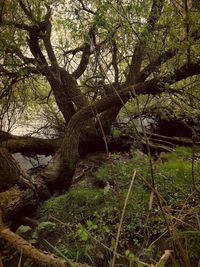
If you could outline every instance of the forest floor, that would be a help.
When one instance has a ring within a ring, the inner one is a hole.
[[[197,267],[200,259],[200,154],[197,150],[194,154],[190,148],[179,147],[172,153],[161,154],[156,160],[137,150],[132,153],[116,153],[109,156],[101,152],[88,155],[79,161],[72,186],[68,192],[57,193],[50,199],[44,202],[31,218],[32,225],[22,225],[18,228],[17,233],[39,248],[57,254],[65,259],[69,259],[75,262],[84,262],[92,266],[102,267],[112,266],[113,258],[113,252],[116,251],[115,266],[186,266]],[[29,260],[25,259],[22,266],[37,266]],[[9,262],[4,266],[19,266]]]

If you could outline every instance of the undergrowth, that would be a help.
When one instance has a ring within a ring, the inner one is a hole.
[[[129,159],[113,155],[113,162],[103,166],[97,170],[96,175],[97,180],[106,182],[108,188],[101,189],[84,186],[80,187],[76,187],[72,189],[64,195],[55,197],[45,202],[41,208],[40,213],[40,218],[41,222],[48,221],[52,222],[57,226],[53,234],[45,236],[45,240],[53,245],[61,252],[68,257],[76,261],[84,261],[93,266],[111,266],[111,260],[124,202],[134,169],[138,172],[128,202],[126,209],[118,247],[117,264],[121,264],[121,266],[149,266],[158,263],[165,250],[173,250],[175,242],[181,243],[183,251],[186,253],[189,260],[190,266],[197,266],[198,258],[200,254],[200,236],[199,213],[200,208],[199,199],[199,195],[193,190],[191,166],[191,153],[190,149],[184,148],[177,148],[176,151],[170,154],[166,154],[155,162],[153,167],[154,171],[155,185],[154,189],[150,187],[151,179],[148,156],[138,152],[133,153],[132,158]],[[166,265],[156,265],[159,266],[182,266],[181,255],[178,250],[171,253],[170,259]],[[196,183],[197,187],[199,183],[200,163],[197,153],[194,164]],[[159,205],[155,195],[152,195],[152,190],[159,192],[162,207]],[[163,209],[167,218],[169,226],[174,230],[169,234],[166,222],[166,218],[163,218]]]

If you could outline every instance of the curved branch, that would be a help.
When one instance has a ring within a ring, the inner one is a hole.
[[[94,15],[98,14],[97,13],[90,9],[86,7],[82,0],[79,0],[79,1],[81,4],[83,10]]]
[[[46,59],[41,50],[39,43],[39,38],[38,34],[40,30],[39,30],[37,26],[33,26],[29,34],[30,39],[27,40],[28,42],[29,47],[31,52],[37,61],[41,64],[47,65],[47,63]]]
[[[44,44],[50,61],[53,67],[54,67],[58,68],[58,64],[53,48],[50,40],[51,34],[51,23],[49,20],[46,31],[43,38]]]
[[[193,63],[187,64],[187,63],[185,64],[175,71],[173,75],[169,78],[167,79],[166,77],[166,83],[168,79],[169,84],[174,84],[172,83],[177,82],[183,79],[185,79],[192,76],[200,74],[200,59],[197,63]]]
[[[118,51],[116,42],[113,39],[112,48],[112,63],[114,70],[115,84],[118,84],[119,82],[119,70],[117,61],[117,57]]]
[[[90,49],[90,45],[87,43],[83,49],[82,56],[79,64],[77,68],[72,74],[72,77],[73,75],[75,79],[77,79],[83,74],[87,67],[89,61],[90,53],[91,55]]]
[[[64,52],[63,55],[65,56],[72,53],[74,56],[76,53],[83,52],[84,48],[85,48],[84,45],[81,46],[74,49],[70,49],[70,50]]]
[[[66,188],[70,187],[78,158],[78,154],[79,138],[81,137],[82,131],[86,122],[97,114],[98,114],[106,110],[115,105],[121,104],[121,100],[126,101],[132,96],[133,98],[135,94],[143,94],[147,93],[157,94],[163,92],[156,86],[156,82],[154,80],[143,83],[138,84],[134,87],[135,86],[130,86],[124,89],[118,91],[118,94],[114,93],[100,100],[95,102],[89,106],[82,109],[74,115],[68,124],[66,128],[65,135],[60,149],[57,154],[57,158],[59,162],[54,173],[48,173],[48,179],[51,179],[51,174],[52,176],[52,181],[55,177],[56,172],[57,178],[57,182],[62,185]]]
[[[46,61],[45,57],[42,52],[39,43],[39,39],[40,39],[45,36],[44,35],[47,30],[48,24],[46,21],[46,20],[39,23],[40,24],[29,25],[22,23],[12,22],[4,20],[3,23],[3,24],[8,25],[13,25],[18,29],[23,30],[28,32],[29,36],[29,37],[27,40],[30,50],[36,60],[41,64],[41,63],[47,65],[47,61]],[[47,11],[47,14],[45,19],[48,18],[49,18],[49,11]]]
[[[9,53],[16,54],[18,57],[19,58],[25,62],[23,63],[29,64],[29,63],[34,65],[36,64],[36,60],[33,58],[25,56],[17,45],[14,45],[6,44],[7,48],[7,52]]]

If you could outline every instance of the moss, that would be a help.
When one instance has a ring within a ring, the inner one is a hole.
[[[68,192],[64,195],[52,198],[44,203],[41,210],[42,219],[46,218],[47,219],[51,218],[52,216],[60,220],[75,223],[87,218],[92,215],[99,205],[103,205],[103,192],[94,189],[84,188],[76,188]]]

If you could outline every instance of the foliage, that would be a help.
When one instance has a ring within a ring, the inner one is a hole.
[[[156,166],[156,181],[163,195],[171,199],[172,203],[175,200],[183,200],[192,190],[192,149],[188,148],[189,149],[178,147],[175,152],[167,155],[164,157],[168,160],[163,163]],[[194,166],[195,172],[195,176],[198,181],[198,173],[200,173],[200,164],[198,158],[194,164],[196,165]]]
[[[47,236],[52,233],[54,229],[55,231],[55,223],[53,223],[48,221],[46,222],[41,222],[34,230],[34,234],[33,232],[32,238],[36,239],[37,240],[39,236],[41,238],[42,236],[43,239]]]
[[[188,249],[189,256],[193,259],[197,259],[199,257],[200,253],[200,245],[199,247],[200,241],[200,232],[199,230],[197,231],[186,231],[182,233],[182,235],[185,239],[185,242]]]
[[[22,237],[27,240],[30,240],[32,236],[32,231],[31,227],[24,225],[22,225],[18,228],[16,233]]]

